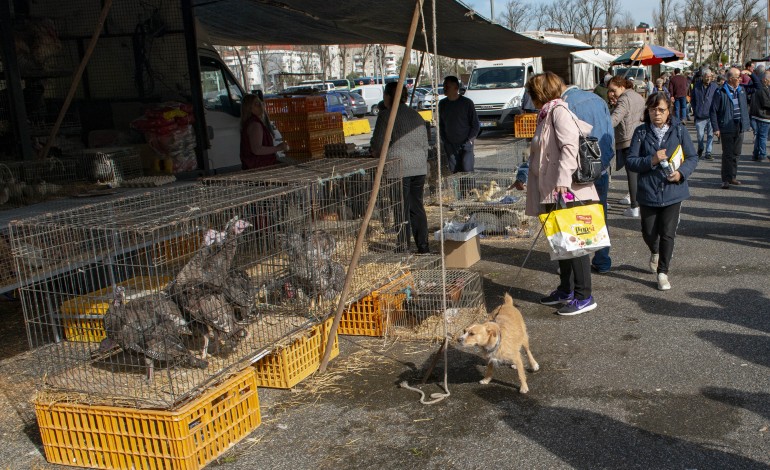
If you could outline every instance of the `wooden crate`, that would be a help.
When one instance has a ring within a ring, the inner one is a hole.
[[[257,362],[254,366],[257,384],[262,387],[288,389],[293,387],[317,371],[324,353],[329,332],[333,321],[333,317],[321,323],[314,326],[305,334],[295,340],[288,346],[279,348]],[[336,358],[339,354],[339,344],[337,336],[335,335],[330,359]]]
[[[36,401],[34,405],[47,461],[51,463],[80,467],[106,469],[143,469],[192,470],[201,469],[259,426],[261,421],[255,376],[252,368],[247,368],[175,411],[163,411],[63,403],[50,404]]]

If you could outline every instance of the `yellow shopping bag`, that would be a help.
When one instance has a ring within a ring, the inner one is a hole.
[[[610,240],[605,221],[602,205],[597,203],[579,204],[567,208],[559,209],[539,216],[545,234],[551,248],[551,260],[557,260],[568,259],[582,256],[610,246]]]

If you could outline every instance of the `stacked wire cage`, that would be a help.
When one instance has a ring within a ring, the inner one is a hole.
[[[89,403],[128,404],[132,406],[169,408],[199,394],[209,385],[259,359],[277,345],[316,322],[308,304],[315,298],[334,298],[335,276],[344,276],[344,265],[329,263],[322,253],[335,250],[335,242],[329,238],[315,240],[295,238],[312,223],[308,191],[298,187],[219,187],[192,185],[167,189],[11,222],[11,244],[22,286],[21,294],[30,346],[36,349],[46,388],[87,395]],[[298,255],[317,257],[301,266]]]
[[[441,269],[415,269],[396,282],[392,283],[380,290],[381,307],[384,313],[385,333],[386,337],[395,339],[441,341],[447,336],[454,338],[471,324],[485,321],[487,315],[480,274],[465,270],[447,270],[445,279]]]
[[[444,202],[456,210],[456,217],[483,225],[486,233],[491,235],[528,234],[531,221],[524,214],[525,202],[525,193],[514,188],[523,159],[528,158],[529,142],[521,139],[510,144],[502,146],[495,154],[477,159],[476,171],[472,173],[457,173],[444,178]]]
[[[67,195],[71,184],[78,179],[77,172],[77,165],[73,162],[65,159],[53,158],[47,158],[42,160],[10,162],[0,163],[0,208],[16,207],[36,203],[54,197]]]
[[[203,180],[203,184],[214,187],[257,187],[261,188],[298,187],[305,191],[311,204],[309,223],[292,236],[293,243],[313,245],[320,238],[334,240],[335,251],[329,254],[332,260],[347,267],[351,260],[355,244],[373,187],[378,161],[370,158],[358,159],[326,159],[278,168],[244,172],[232,175],[210,177]],[[400,160],[388,160],[386,164],[372,219],[367,227],[359,267],[354,274],[350,297],[346,303],[371,292],[372,286],[390,279],[404,267],[403,256],[396,255],[396,251],[404,251],[408,239],[404,222]],[[296,254],[294,262],[325,254],[321,251],[308,248],[310,256]],[[319,302],[325,306],[323,312],[331,312],[337,303]]]

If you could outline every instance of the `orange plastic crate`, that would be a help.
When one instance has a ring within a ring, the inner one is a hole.
[[[308,334],[297,339],[291,345],[277,349],[257,362],[254,367],[258,386],[274,388],[288,389],[293,387],[317,371],[324,353],[327,339],[333,322],[333,317],[311,328]],[[333,346],[330,357],[331,360],[339,355],[339,344],[337,335],[335,335]]]
[[[145,469],[194,470],[201,469],[259,426],[261,421],[255,376],[252,368],[248,368],[175,411],[162,411],[62,403],[34,403],[46,457],[49,463],[89,468],[112,469]]]
[[[304,114],[316,112],[325,112],[325,100],[323,96],[308,96],[306,97],[278,98],[273,98],[265,100],[265,108],[267,112],[271,117],[278,114]]]
[[[330,130],[307,132],[287,132],[283,134],[283,138],[290,148],[286,153],[288,157],[323,157],[325,147],[327,144],[340,143],[344,143],[344,135],[341,128],[338,130]]]
[[[344,313],[339,324],[338,334],[358,336],[383,336],[385,329],[385,314],[387,309],[395,311],[401,310],[406,297],[405,293],[382,295],[383,291],[395,291],[394,287],[402,283],[409,275],[407,274],[389,283],[352,304]]]
[[[537,113],[518,114],[514,116],[514,136],[517,138],[530,138],[534,137],[537,123]]]

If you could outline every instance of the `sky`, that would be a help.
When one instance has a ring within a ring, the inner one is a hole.
[[[620,0],[620,10],[621,14],[627,10],[631,12],[637,24],[642,21],[652,25],[652,11],[659,2],[655,2],[635,0]],[[490,18],[490,0],[460,0],[464,3],[487,18]],[[503,6],[507,3],[505,0],[494,0],[495,4],[495,15],[498,17],[503,10]],[[550,3],[550,0],[524,0],[525,2],[533,4]]]

